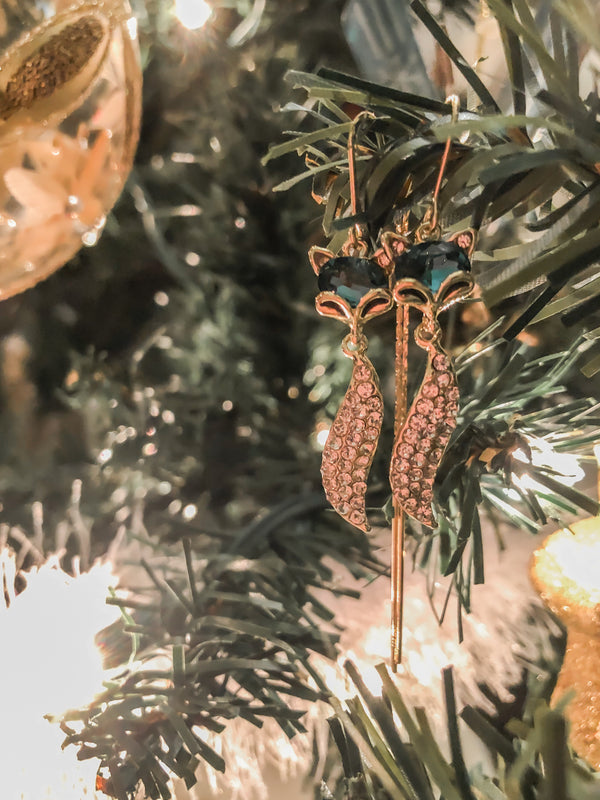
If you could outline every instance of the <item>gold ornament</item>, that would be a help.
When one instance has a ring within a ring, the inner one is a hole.
[[[552,612],[557,615],[567,628],[567,646],[564,660],[552,698],[553,703],[570,691],[575,695],[566,708],[566,714],[571,723],[570,740],[575,751],[595,769],[600,768],[600,517],[582,520],[549,536],[540,549],[535,552],[531,568],[531,575],[534,586]]]
[[[0,41],[5,51],[0,60],[0,300],[27,289],[57,270],[83,246],[95,244],[130,171],[138,138],[141,103],[141,75],[135,25],[127,0],[94,0],[74,3],[61,0],[45,3],[43,13],[37,0],[20,0],[17,6],[10,0],[0,0]]]

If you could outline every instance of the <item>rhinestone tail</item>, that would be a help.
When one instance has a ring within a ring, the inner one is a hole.
[[[350,384],[332,426],[324,448],[321,469],[323,486],[328,500],[339,515],[356,527],[364,531],[371,530],[366,517],[365,498],[367,487],[367,479],[379,438],[383,416],[383,401],[374,367],[365,355],[356,355]]]
[[[459,393],[455,374],[448,356],[440,349],[435,349],[433,357],[429,358],[424,379],[407,414],[406,419],[395,440],[390,465],[390,482],[394,499],[406,514],[425,525],[434,527],[432,507],[433,485],[439,464],[456,423]]]

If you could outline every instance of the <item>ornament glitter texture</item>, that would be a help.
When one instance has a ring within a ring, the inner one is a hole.
[[[550,535],[534,555],[531,567],[532,582],[546,604],[567,628],[567,644],[565,656],[551,702],[556,703],[567,693],[571,693],[571,699],[565,710],[571,725],[570,740],[575,751],[595,769],[600,771],[600,571],[598,566],[600,553],[600,518],[592,517],[575,523]]]
[[[5,298],[31,287],[59,268],[83,246],[95,244],[130,171],[138,138],[141,103],[141,75],[135,21],[125,0],[95,0],[77,3],[61,0],[0,0],[0,45],[4,54],[0,59],[0,298]]]

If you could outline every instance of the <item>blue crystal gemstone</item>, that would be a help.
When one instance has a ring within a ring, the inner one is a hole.
[[[448,276],[459,271],[470,272],[471,268],[470,262],[465,252],[454,242],[449,242],[441,241],[427,241],[412,246],[396,258],[394,275],[396,280],[409,277],[417,279],[429,288],[435,294]]]
[[[348,256],[338,256],[330,259],[324,263],[319,272],[318,279],[318,286],[320,291],[330,291],[347,301],[352,308],[356,307],[363,296],[373,289],[388,287],[388,279],[383,269],[374,261],[364,258]]]

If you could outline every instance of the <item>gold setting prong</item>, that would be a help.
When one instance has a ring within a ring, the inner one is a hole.
[[[384,231],[381,236],[381,242],[385,252],[391,262],[405,251],[410,246],[410,242],[408,238],[394,231]]]
[[[356,307],[352,307],[345,299],[334,292],[326,291],[319,293],[315,299],[316,310],[320,315],[337,319],[347,324],[354,330],[358,332],[365,322],[388,311],[393,307],[393,299],[387,288],[369,290],[360,300]]]
[[[475,248],[476,236],[476,231],[472,228],[468,228],[451,235],[447,240],[447,241],[456,243],[465,253],[470,260]]]

